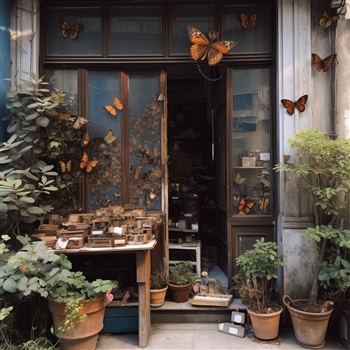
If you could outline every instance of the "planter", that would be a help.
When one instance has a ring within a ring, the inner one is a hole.
[[[283,310],[281,306],[277,305],[270,306],[274,311],[270,313],[257,313],[253,311],[248,307],[247,311],[251,319],[252,324],[255,336],[260,339],[266,340],[270,340],[278,337],[279,331],[280,316]]]
[[[190,283],[183,285],[178,285],[170,283],[168,283],[170,293],[171,297],[172,300],[178,303],[187,302],[189,297],[191,285]]]
[[[292,301],[290,297],[285,295],[283,298],[283,303],[288,309],[290,313],[292,321],[294,332],[296,338],[298,343],[302,346],[306,348],[313,349],[319,349],[325,347],[325,338],[330,317],[332,313],[333,309],[320,313],[315,313],[302,311],[295,308],[291,306]],[[293,302],[306,303],[308,301],[305,299],[298,299]]]
[[[83,301],[83,307],[80,312],[82,314],[86,314],[87,317],[81,322],[76,322],[73,329],[65,330],[60,338],[60,347],[64,350],[91,350],[95,349],[99,332],[102,331],[105,308],[108,303],[108,299],[104,296],[91,300]],[[65,303],[59,303],[49,300],[49,308],[52,314],[55,333],[57,335],[59,327],[63,327],[66,314],[65,311]]]
[[[150,292],[150,306],[153,307],[160,307],[163,305],[164,305],[167,289],[168,291],[168,286],[164,287],[166,288],[158,289],[151,289]]]

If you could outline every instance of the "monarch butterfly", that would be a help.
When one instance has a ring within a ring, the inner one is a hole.
[[[269,203],[269,198],[261,198],[259,201],[259,206],[261,210],[265,210],[267,207]]]
[[[203,60],[207,57],[209,66],[213,66],[216,65],[223,59],[223,54],[227,54],[234,48],[239,44],[233,41],[215,41],[218,36],[218,32],[214,30],[210,31],[208,35],[210,39],[210,42],[204,34],[197,29],[193,27],[188,27],[187,29],[189,40],[194,44],[190,46],[190,51],[191,57],[195,60]]]
[[[330,55],[323,59],[322,59],[317,55],[318,54],[312,53],[312,57],[315,64],[317,70],[319,71],[323,70],[323,72],[324,72],[328,71],[331,65],[334,61],[335,60],[337,55],[335,54]]]
[[[82,169],[86,168],[86,170],[88,173],[92,171],[93,168],[97,165],[99,161],[98,160],[94,160],[90,161],[89,160],[88,156],[86,152],[85,151],[81,160],[80,167],[80,169]]]
[[[88,132],[87,130],[84,134],[83,138],[81,142],[81,146],[83,147],[87,147],[87,145],[88,145],[90,141],[90,137]]]
[[[244,198],[240,198],[239,204],[238,207],[239,213],[240,215],[244,215],[249,214],[251,210],[255,205],[256,203],[253,201],[247,203],[245,199]]]
[[[254,27],[257,19],[257,14],[253,14],[249,16],[243,13],[240,16],[241,21],[241,25],[245,30],[248,26],[250,27]]]
[[[308,95],[302,95],[298,100],[294,102],[290,100],[286,99],[282,99],[281,102],[283,105],[287,110],[288,114],[292,115],[294,112],[296,107],[300,112],[303,112],[305,109],[305,105],[307,101],[308,97]]]
[[[66,21],[62,19],[59,20],[60,26],[60,32],[62,37],[66,39],[69,35],[73,40],[77,38],[78,36],[79,31],[83,29],[84,26],[83,23],[79,23],[72,26]]]
[[[325,10],[323,10],[322,16],[319,21],[319,25],[323,27],[325,29],[329,27],[335,22],[339,19],[339,15],[331,16],[329,16],[328,12]]]
[[[105,137],[104,136],[104,141],[108,144],[112,144],[117,138],[118,137],[114,136],[112,130],[110,129],[107,133]]]
[[[82,128],[83,126],[88,124],[90,122],[85,118],[81,117],[77,117],[73,125],[73,128],[77,130]]]
[[[114,103],[114,107],[113,105],[105,105],[103,108],[107,111],[113,116],[116,116],[117,114],[117,110],[121,111],[123,108],[123,106],[121,102],[118,97],[115,97],[113,103]]]
[[[69,160],[66,164],[65,162],[60,160],[59,163],[61,168],[61,172],[64,173],[67,171],[68,172],[72,171],[71,170],[72,160]]]

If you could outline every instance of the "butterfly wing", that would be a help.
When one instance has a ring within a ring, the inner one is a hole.
[[[322,63],[323,61],[317,54],[313,53],[312,56],[314,62],[317,70],[320,71],[322,68]]]
[[[59,163],[61,168],[61,172],[64,173],[66,172],[66,163],[65,162],[60,160]]]
[[[333,54],[326,57],[326,58],[322,60],[322,66],[323,72],[324,72],[328,71],[332,64],[336,58],[337,55],[335,54]]]
[[[308,98],[308,95],[304,95],[302,96],[297,100],[295,104],[297,108],[300,112],[303,112],[305,110],[305,106]]]
[[[74,123],[73,126],[73,128],[77,130],[83,127],[83,126],[88,124],[89,123],[88,119],[81,117],[77,117],[77,118]]]
[[[241,21],[241,25],[245,30],[248,26],[248,16],[246,14],[242,13],[240,16]]]
[[[250,27],[254,27],[257,19],[257,14],[254,14],[250,16],[249,19],[249,25]]]
[[[60,32],[62,37],[66,39],[69,35],[71,31],[71,28],[68,22],[62,19],[59,20],[60,26]]]
[[[90,141],[90,137],[88,132],[87,130],[84,134],[83,138],[81,142],[81,146],[83,147],[87,147],[87,145],[88,145]]]
[[[104,141],[108,144],[112,144],[117,138],[118,137],[114,136],[112,130],[110,129],[107,133],[105,137],[104,136]]]
[[[223,54],[225,54],[229,52],[235,47],[239,44],[233,41],[220,41],[218,42],[212,43],[209,45],[208,56],[208,64],[211,66],[218,64],[222,59],[223,58]]]
[[[238,207],[239,212],[241,212],[245,207],[246,203],[244,198],[240,198],[239,204]]]
[[[203,33],[196,28],[194,27],[188,27],[187,29],[189,40],[194,44],[204,45],[208,46],[210,42],[209,41]]]
[[[208,64],[211,66],[217,65],[222,59],[223,58],[223,54],[219,51],[216,49],[212,47],[210,47],[208,51],[207,57],[208,61]]]
[[[120,112],[123,108],[123,105],[117,96],[116,98],[115,96],[114,101],[114,105]]]
[[[99,161],[97,160],[91,160],[93,161],[89,161],[86,167],[86,170],[88,173],[91,172],[94,167],[96,167],[96,165],[97,165]]]
[[[70,36],[73,40],[77,38],[79,31],[83,29],[84,25],[81,23],[79,23],[75,25],[71,28]]]
[[[117,112],[114,106],[110,105],[105,105],[103,108],[113,116],[116,116]]]
[[[287,99],[282,99],[281,102],[283,105],[287,110],[288,114],[293,115],[295,108],[295,102]]]
[[[69,173],[72,169],[72,160],[69,160],[66,164],[67,173],[68,171]]]
[[[84,169],[87,165],[89,160],[88,157],[87,153],[85,152],[84,151],[80,164],[80,169]]]
[[[243,214],[249,214],[251,210],[255,205],[256,203],[254,201],[246,203],[245,207],[243,212],[245,213]]]

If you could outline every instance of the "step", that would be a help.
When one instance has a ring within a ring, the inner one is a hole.
[[[232,311],[236,311],[245,312],[247,305],[243,304],[240,299],[233,299],[232,303],[228,306],[221,307],[205,306],[193,306],[189,301],[182,303],[177,303],[170,301],[165,301],[163,306],[156,308],[151,308],[151,322],[154,323],[215,323],[230,322]]]

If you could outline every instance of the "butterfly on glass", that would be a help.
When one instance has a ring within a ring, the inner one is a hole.
[[[312,57],[315,64],[317,70],[319,71],[323,70],[323,72],[327,72],[336,58],[337,55],[335,54],[330,55],[323,59],[320,58],[317,54],[313,53],[312,52]]]
[[[141,168],[140,167],[136,167],[134,170],[134,180],[138,180],[140,176],[141,172]]]
[[[252,28],[253,26],[254,28],[257,18],[257,14],[253,14],[249,16],[243,13],[240,16],[241,21],[241,25],[244,29],[248,28],[248,26]]]
[[[261,198],[259,201],[259,206],[261,210],[266,210],[269,204],[269,198]]]
[[[240,215],[244,215],[249,214],[251,210],[255,205],[256,203],[253,201],[247,202],[244,198],[240,198],[238,206],[239,213]]]
[[[72,171],[71,170],[72,160],[70,160],[65,163],[65,162],[60,160],[59,163],[61,168],[61,172],[63,173]]]
[[[117,114],[117,110],[121,111],[123,108],[123,106],[121,102],[118,97],[115,97],[113,103],[113,105],[105,105],[103,108],[107,111],[113,116],[116,116]]]
[[[73,125],[73,128],[77,130],[81,129],[81,128],[89,123],[88,119],[81,117],[78,116],[75,121]]]
[[[79,23],[72,26],[65,20],[61,19],[59,20],[60,26],[60,32],[62,37],[66,39],[69,35],[73,40],[76,39],[78,37],[78,33],[82,30],[84,26],[83,23]]]
[[[322,16],[319,21],[319,25],[323,27],[325,29],[331,26],[333,23],[334,22],[338,21],[339,17],[339,15],[331,16],[329,16],[328,12],[325,10],[323,10]]]
[[[189,40],[194,44],[190,46],[190,51],[191,57],[195,60],[204,60],[206,57],[209,65],[212,66],[216,65],[223,59],[223,54],[227,54],[234,48],[239,44],[233,41],[216,41],[218,37],[218,31],[213,30],[208,33],[209,39],[200,31],[194,27],[188,27],[187,29]]]
[[[98,160],[94,160],[90,161],[89,160],[88,156],[86,152],[84,152],[81,161],[80,165],[80,169],[82,169],[86,168],[86,170],[88,173],[92,171],[93,168],[97,165],[99,161]]]
[[[108,144],[112,144],[117,138],[113,133],[111,129],[110,129],[104,137],[104,141]]]
[[[241,177],[241,176],[238,172],[235,177],[235,180],[234,181],[238,186],[243,184],[246,180],[246,178]]]
[[[287,99],[282,99],[281,102],[283,105],[287,110],[288,114],[293,115],[295,110],[295,108],[297,108],[299,112],[303,112],[305,110],[305,106],[308,98],[308,95],[303,95],[296,101],[295,102]]]

